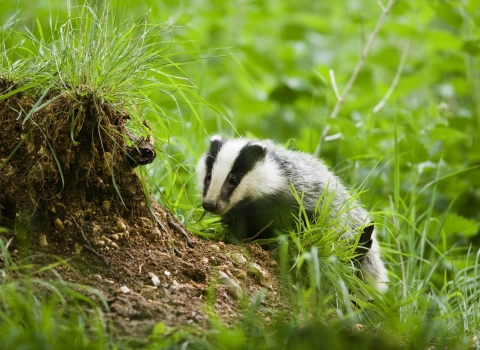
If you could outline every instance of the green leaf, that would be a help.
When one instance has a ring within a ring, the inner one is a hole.
[[[406,135],[399,143],[399,149],[403,160],[410,163],[417,164],[429,160],[429,154],[423,143],[419,141],[417,137],[410,135]]]
[[[447,235],[452,234],[459,234],[465,237],[470,237],[474,235],[479,231],[480,223],[474,220],[466,218],[454,213],[449,213],[444,223],[443,228]]]
[[[462,49],[465,52],[472,55],[476,55],[476,54],[480,53],[480,39],[476,38],[474,39],[466,39],[463,44]]]
[[[437,126],[431,131],[430,136],[434,139],[443,141],[447,143],[456,143],[460,141],[464,141],[470,138],[470,136],[469,135],[465,133],[452,128],[441,126]]]
[[[159,336],[163,335],[167,332],[167,328],[164,322],[157,322],[153,328],[152,332],[154,336]]]

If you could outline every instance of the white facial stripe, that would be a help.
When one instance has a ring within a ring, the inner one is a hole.
[[[223,209],[222,212],[226,212],[234,205],[246,198],[250,198],[255,199],[275,192],[286,187],[287,185],[280,169],[276,163],[267,157],[264,161],[257,163],[254,168],[243,177],[238,185],[233,192],[230,201],[229,206]]]
[[[221,191],[223,185],[227,177],[230,172],[236,158],[240,151],[248,142],[247,140],[243,139],[232,139],[225,143],[220,150],[215,161],[213,165],[212,174],[212,179],[209,188],[205,197],[205,199],[215,201],[219,198]]]

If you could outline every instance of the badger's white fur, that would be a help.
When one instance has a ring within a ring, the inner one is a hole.
[[[367,212],[356,202],[352,202],[349,195],[339,179],[318,159],[308,154],[284,149],[267,140],[250,140],[245,138],[225,139],[217,135],[211,138],[210,148],[200,160],[197,166],[198,183],[203,200],[202,204],[205,209],[222,217],[226,224],[239,239],[251,237],[262,231],[261,237],[272,237],[275,231],[290,228],[293,224],[293,217],[291,213],[297,214],[299,205],[292,191],[292,184],[298,194],[303,195],[303,205],[307,214],[313,217],[320,197],[325,190],[335,195],[331,204],[332,216],[341,213],[342,222],[351,228],[347,233],[356,233],[371,221]],[[386,292],[388,279],[386,270],[380,257],[378,242],[374,230],[371,234],[370,248],[361,262],[363,278],[381,292]]]

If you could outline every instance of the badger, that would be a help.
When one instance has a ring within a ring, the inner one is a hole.
[[[331,216],[340,216],[342,222],[349,227],[345,230],[339,230],[340,236],[361,234],[356,252],[363,246],[367,252],[357,261],[364,280],[382,293],[386,291],[388,279],[387,272],[380,257],[380,250],[373,225],[366,210],[352,198],[337,176],[332,173],[322,161],[309,154],[286,149],[269,140],[251,140],[244,137],[229,139],[216,135],[210,139],[210,148],[201,158],[196,167],[199,189],[202,196],[202,206],[207,211],[220,216],[227,227],[239,240],[251,238],[271,238],[283,230],[291,229],[295,223],[295,214],[299,214],[300,204],[298,198],[300,197],[305,212],[310,219],[314,220],[317,213],[317,203],[323,204],[321,198],[325,198],[325,191],[332,199],[328,201]]]

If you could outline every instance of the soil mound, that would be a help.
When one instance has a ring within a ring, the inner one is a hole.
[[[54,256],[67,260],[73,269],[62,266],[56,269],[65,280],[92,286],[100,290],[108,301],[116,332],[126,336],[143,336],[148,334],[155,323],[161,321],[170,326],[195,323],[201,326],[208,326],[208,317],[204,311],[206,292],[215,280],[215,310],[227,321],[238,316],[240,302],[264,288],[268,289],[266,304],[277,304],[276,262],[257,245],[237,246],[202,240],[192,235],[180,225],[173,215],[144,193],[141,181],[128,154],[129,144],[125,123],[129,118],[128,113],[113,108],[92,95],[72,97],[60,92],[52,92],[41,97],[18,93],[0,101],[0,227],[8,228],[13,239],[11,246],[12,256],[16,259],[41,253],[36,262],[47,264],[52,261]],[[2,80],[0,87],[0,95],[5,94],[12,85]]]

